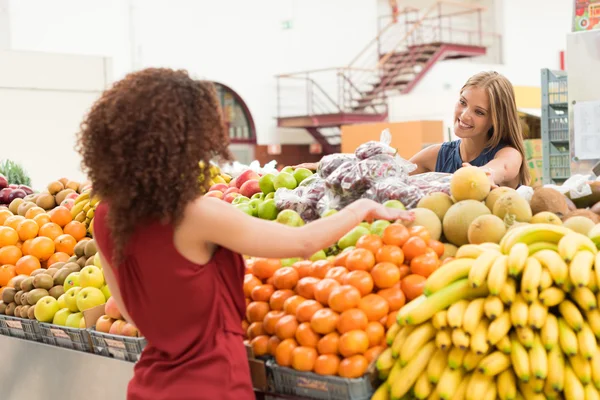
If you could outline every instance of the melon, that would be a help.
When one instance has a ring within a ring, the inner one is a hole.
[[[491,185],[490,179],[487,175],[481,168],[470,166],[459,169],[455,172],[451,179],[450,189],[453,197],[458,201],[467,200],[483,201],[490,193]]]
[[[463,200],[453,205],[447,212],[443,221],[443,231],[444,235],[449,242],[457,246],[461,246],[468,243],[468,231],[471,224],[476,218],[482,215],[490,214],[490,211],[482,202],[474,200]]]
[[[563,224],[566,227],[574,231],[582,234],[587,236],[592,229],[596,224],[590,219],[586,217],[582,216],[574,216],[565,220]]]
[[[441,192],[436,192],[428,195],[422,198],[417,205],[417,208],[421,208],[428,209],[432,211],[436,214],[440,221],[442,221],[447,211],[454,203],[449,195]]]
[[[444,243],[444,252],[442,256],[440,258],[442,261],[447,258],[456,256],[458,249],[457,247],[452,244],[448,243]]]
[[[499,198],[494,205],[493,214],[502,219],[506,225],[511,225],[515,222],[530,222],[532,218],[532,211],[528,202],[516,192],[514,193],[506,193]]]
[[[422,226],[426,228],[430,235],[433,240],[439,240],[441,236],[442,230],[442,225],[441,221],[436,214],[432,211],[426,208],[416,208],[412,210],[415,217],[414,222],[409,226]]]
[[[562,220],[555,214],[551,212],[547,211],[543,211],[543,212],[538,213],[533,216],[530,222],[533,223],[540,223],[549,224],[562,225]]]
[[[488,208],[492,211],[497,200],[503,195],[507,193],[516,193],[516,190],[513,189],[508,187],[499,187],[497,188],[492,190],[486,199],[485,203]]]
[[[471,224],[468,231],[468,239],[470,244],[493,243],[499,243],[504,236],[507,230],[503,220],[496,216],[491,214],[486,215],[482,215],[476,218]]]

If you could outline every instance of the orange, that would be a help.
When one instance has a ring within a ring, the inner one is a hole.
[[[294,350],[298,345],[295,339],[290,338],[281,341],[277,347],[275,354],[275,359],[278,365],[286,367],[290,367],[292,364],[292,354]]]
[[[339,341],[340,335],[336,332],[332,332],[327,334],[320,339],[317,347],[319,354],[338,354],[339,350]]]
[[[367,369],[369,363],[365,356],[361,355],[355,355],[350,357],[343,359],[340,363],[338,371],[338,376],[346,378],[358,378],[362,377],[365,373]]]
[[[398,311],[393,311],[389,313],[387,318],[385,322],[385,325],[386,329],[390,329],[393,325],[397,323],[397,315]]]
[[[13,215],[11,211],[7,209],[0,209],[0,226],[4,225],[5,220]]]
[[[50,256],[50,257],[46,262],[47,267],[49,267],[58,262],[65,262],[65,263],[70,259],[70,255],[66,253],[62,252],[57,252]]]
[[[4,225],[10,227],[16,231],[18,224],[25,219],[25,217],[18,215],[14,215],[16,216],[9,217],[5,220]]]
[[[333,279],[325,278],[318,282],[314,287],[314,296],[317,301],[326,306],[328,305],[328,301],[331,291],[336,287],[340,286],[339,282]]]
[[[316,360],[317,356],[317,352],[315,348],[303,346],[300,346],[295,348],[292,352],[292,368],[293,368],[299,371],[308,372],[313,370]]]
[[[366,271],[360,270],[350,271],[345,277],[344,280],[344,285],[350,285],[358,289],[361,295],[364,296],[372,292],[374,285],[373,279],[370,273]]]
[[[38,231],[39,231],[39,227],[35,221],[28,219],[24,219],[26,220],[21,221],[17,227],[17,232],[19,236],[20,240],[25,241],[37,237]]]
[[[328,301],[329,307],[333,310],[337,312],[342,312],[349,309],[357,307],[361,297],[360,291],[353,286],[347,285],[342,285],[333,289],[331,293]]]
[[[270,335],[275,335],[275,327],[277,323],[282,317],[286,315],[283,311],[269,311],[265,316],[262,324],[265,332]]]
[[[52,210],[51,217],[51,221],[61,227],[65,227],[68,223],[72,221],[71,213],[69,209],[63,206],[58,206]]]
[[[12,278],[13,278],[17,275],[16,271],[15,266],[7,264],[8,265],[2,265],[0,268],[0,286],[7,286]]]
[[[67,254],[71,257],[74,253],[74,248],[77,242],[71,235],[66,234],[62,234],[54,240],[55,244],[55,250],[58,252],[62,252]]]
[[[365,312],[369,321],[378,321],[387,315],[389,311],[389,305],[386,300],[382,297],[376,294],[370,294],[360,299],[358,308]]]
[[[253,301],[269,302],[271,296],[275,291],[275,289],[273,285],[267,284],[263,284],[265,285],[260,285],[254,288],[251,293],[251,297]]]
[[[422,238],[414,236],[408,239],[402,247],[403,252],[405,257],[405,259],[409,261],[418,256],[426,253],[428,248],[426,242]]]
[[[296,285],[298,283],[299,277],[298,271],[292,267],[284,267],[279,269],[273,274],[273,278],[274,286],[278,289],[293,289]]]
[[[299,324],[295,316],[291,315],[285,315],[279,319],[275,326],[275,333],[279,339],[283,340],[285,339],[294,338],[297,329]]]
[[[279,345],[282,341],[276,336],[271,336],[269,339],[267,349],[269,355],[274,356],[276,355],[276,350]]]
[[[321,354],[315,361],[314,368],[314,372],[320,375],[337,375],[340,363],[340,359],[337,355],[331,354]]]
[[[344,276],[348,273],[348,271],[345,267],[338,266],[331,268],[327,273],[325,277],[326,278],[333,279],[337,281],[341,284],[343,284],[343,280]]]
[[[375,321],[370,321],[365,330],[367,334],[369,341],[369,347],[377,346],[381,343],[385,336],[385,328],[383,324]],[[386,318],[387,320],[387,315]]]
[[[242,329],[245,333],[246,331],[245,335],[247,335],[247,333],[249,326],[250,325],[247,320],[243,319],[245,320],[242,320]]]
[[[392,287],[378,291],[377,294],[383,298],[388,302],[390,312],[391,311],[396,311],[403,307],[406,302],[406,298],[401,288],[401,284],[399,283]]]
[[[411,274],[402,279],[401,284],[401,288],[406,297],[409,301],[423,294],[424,285],[426,280],[426,278],[420,275],[415,274]]]
[[[15,265],[22,256],[22,251],[15,245],[4,246],[4,247],[0,248],[0,265],[5,264]]]
[[[45,215],[49,216],[43,208],[36,206],[34,206],[27,210],[25,214],[25,218],[28,219],[33,219],[37,216],[40,215]],[[50,221],[51,220],[47,221],[50,222]]]
[[[260,279],[267,279],[273,276],[276,270],[281,269],[281,261],[278,259],[256,258],[254,264],[252,268],[254,275]]]
[[[366,271],[370,271],[375,264],[375,258],[372,252],[369,250],[361,248],[358,248],[351,251],[347,258],[346,263],[346,267],[349,271],[360,270]]]
[[[321,280],[317,278],[308,276],[310,277],[305,277],[299,280],[296,289],[296,293],[301,296],[307,299],[314,299],[314,286]]]
[[[311,322],[311,326],[313,330],[317,333],[322,334],[328,334],[335,331],[339,317],[337,313],[332,310],[328,308],[323,308],[316,311],[313,315]]]
[[[299,261],[293,264],[292,267],[293,268],[298,272],[299,279],[301,279],[305,277],[310,276],[310,269],[312,265],[312,262],[308,260],[302,260],[304,261]]]
[[[284,301],[283,308],[284,312],[289,315],[293,315],[295,317],[298,306],[306,300],[304,297],[297,295],[293,295]]]
[[[409,235],[412,237],[418,237],[422,238],[425,242],[429,242],[430,239],[431,241],[431,236],[428,230],[423,226],[411,226],[409,229]]]
[[[376,345],[378,346],[373,346],[368,349],[364,354],[364,356],[369,364],[377,359],[381,353],[382,353],[385,348],[385,347],[381,345]]]
[[[16,273],[19,274],[30,275],[34,271],[41,268],[40,262],[37,258],[30,255],[25,255],[18,260],[15,265],[16,269]]]
[[[315,300],[306,300],[300,304],[297,308],[296,313],[296,317],[299,322],[310,322],[313,316],[318,310],[324,308],[321,304]]]
[[[246,332],[247,336],[250,340],[254,339],[256,337],[267,334],[264,328],[264,326],[262,322],[254,322],[249,325],[249,326]]]
[[[266,355],[268,352],[268,346],[269,336],[263,335],[259,336],[258,336],[251,340],[251,345],[253,350],[254,356],[258,357],[261,356]]]
[[[397,266],[401,266],[404,261],[404,254],[400,247],[391,245],[383,245],[376,253],[376,262],[378,263],[385,262],[389,262],[394,264]]]
[[[311,327],[310,322],[302,322],[298,327],[296,331],[295,337],[297,342],[302,346],[316,348],[321,336],[314,331]]]
[[[445,248],[442,242],[433,239],[429,239],[428,244],[429,248],[433,249],[437,255],[438,257],[442,257],[445,251]]]
[[[398,224],[392,224],[385,228],[382,239],[383,243],[387,245],[392,245],[402,247],[406,241],[411,237],[408,230],[404,225]]]
[[[380,236],[373,234],[369,234],[363,236],[359,238],[356,244],[356,248],[360,248],[368,250],[374,254],[383,246],[383,242]]]
[[[337,325],[337,331],[341,334],[355,330],[366,330],[369,321],[365,312],[357,308],[353,308],[345,311],[341,313]]]
[[[440,265],[439,259],[436,253],[427,253],[418,256],[412,259],[410,265],[411,272],[425,277],[429,277]]]
[[[33,239],[30,245],[29,253],[41,261],[45,261],[49,259],[51,255],[55,253],[55,245],[53,240],[47,237],[41,236]]]
[[[367,333],[362,330],[352,330],[354,331],[347,332],[341,335],[339,342],[339,350],[341,355],[345,357],[349,357],[358,354],[364,354],[368,349],[369,345],[369,341]]]
[[[402,279],[410,274],[411,274],[411,272],[409,266],[405,265],[403,265],[399,267],[400,274],[400,278],[402,281]]]
[[[343,251],[335,257],[333,262],[334,266],[346,267],[346,264],[347,258],[351,250],[345,250],[347,251]]]
[[[40,228],[47,223],[51,222],[50,216],[44,212],[44,213],[39,214],[32,218],[32,219]],[[30,210],[27,211],[31,211],[31,208]]]
[[[251,295],[251,293],[254,288],[261,285],[262,283],[260,279],[251,274],[247,274],[244,276],[244,280],[243,287],[244,294],[248,299]]]
[[[287,289],[282,290],[278,290],[274,292],[271,296],[269,303],[271,310],[283,310],[284,304],[287,299],[294,296],[294,291]]]
[[[389,262],[381,262],[376,264],[371,271],[371,273],[375,286],[381,289],[389,288],[397,284],[400,280],[400,271],[398,267],[393,263]]]
[[[267,313],[270,311],[268,303],[264,302],[251,302],[247,307],[246,312],[246,316],[247,320],[251,323],[256,322],[262,322]]]
[[[51,222],[44,224],[39,230],[38,236],[47,237],[53,240],[57,238],[59,236],[63,234],[62,228],[58,225],[52,222]]]
[[[16,245],[19,240],[19,236],[17,231],[14,229],[10,227],[6,226],[0,226],[0,247],[2,247],[12,245]]]
[[[84,238],[85,238],[87,231],[86,233],[86,228],[84,224],[80,222],[76,221],[72,221],[65,225],[63,230],[65,234],[69,234],[74,237],[77,241],[79,241]]]
[[[333,266],[330,261],[326,260],[319,260],[314,262],[313,262],[310,268],[310,270],[309,275],[316,278],[321,279],[325,278],[325,277],[327,273]]]

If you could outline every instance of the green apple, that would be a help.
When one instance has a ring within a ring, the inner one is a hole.
[[[304,221],[296,211],[290,210],[282,210],[277,216],[276,221],[286,225],[295,227],[299,227],[304,225]]]
[[[268,194],[274,192],[275,190],[274,185],[274,181],[275,175],[272,173],[268,173],[264,175],[259,179],[259,187],[264,194]]]
[[[240,196],[235,197],[232,202],[231,204],[236,205],[236,204],[245,203],[249,201],[250,200],[249,198],[245,196],[239,195]]]
[[[389,221],[383,220],[375,220],[371,225],[370,230],[372,234],[375,234],[382,237],[385,230],[391,223]]]
[[[83,319],[83,313],[81,312],[76,312],[78,313],[73,313],[67,317],[66,322],[66,326],[72,328],[80,328],[81,326],[81,322]]]
[[[93,264],[97,267],[100,268],[102,268],[102,266],[100,258],[100,253],[97,252],[94,256]]]
[[[295,263],[302,260],[302,258],[287,258],[281,260],[282,267],[292,266]]]
[[[322,218],[324,218],[332,215],[338,212],[338,211],[334,209],[331,209],[327,210],[324,214],[323,212]]]
[[[276,192],[272,192],[268,193],[265,197],[265,200],[272,199],[274,199],[275,193]]]
[[[400,201],[396,200],[389,200],[385,202],[384,201],[383,205],[390,208],[394,208],[398,209],[405,210],[405,208],[403,204]]]
[[[66,301],[66,293],[64,293],[56,300],[58,301],[59,309],[67,308]]]
[[[59,310],[58,301],[54,297],[50,296],[44,296],[36,303],[34,313],[36,320],[43,322],[50,323],[53,319],[55,315]]]
[[[254,216],[258,216],[258,208],[263,201],[264,200],[258,199],[251,199],[248,204],[252,207]]]
[[[370,230],[371,225],[370,224],[366,222],[363,222],[358,225],[361,226],[365,228]]]
[[[77,294],[83,289],[80,287],[75,287],[70,289],[64,294],[65,296],[65,303],[67,308],[72,312],[78,312],[79,310],[77,304]]]
[[[87,287],[80,290],[76,297],[77,306],[80,311],[84,311],[89,309],[106,303],[106,299],[104,295],[100,289],[93,287]]]
[[[108,285],[104,285],[101,289],[107,301],[112,296],[109,287],[108,289]]]
[[[294,170],[295,169],[291,166],[287,166],[283,168],[280,172],[281,174],[281,172],[291,174],[293,174]]]
[[[270,220],[274,220],[277,218],[278,212],[274,199],[269,199],[263,201],[258,207],[258,217],[262,219]]]
[[[70,310],[67,308],[62,308],[55,314],[52,323],[56,325],[62,326],[66,326],[66,322],[68,317],[72,314]]]
[[[314,174],[309,169],[303,168],[299,168],[295,170],[294,169],[293,175],[298,185],[304,180]]]
[[[338,242],[338,247],[343,250],[344,249],[351,246],[355,246],[359,238],[370,233],[369,229],[359,225],[351,230],[342,237]]]
[[[265,194],[266,193],[259,192],[252,195],[251,200],[264,200]]]
[[[63,284],[63,286],[65,293],[70,289],[74,287],[78,287],[80,286],[79,279],[80,272],[73,272],[67,276]]]
[[[254,210],[252,206],[247,202],[243,203],[240,203],[233,206],[251,216],[254,216]]]
[[[280,172],[274,179],[274,187],[276,190],[280,188],[294,189],[297,187],[297,183],[295,179],[292,174],[284,172]]]
[[[104,277],[103,273],[101,269],[93,265],[90,265],[85,267],[80,271],[79,276],[79,283],[82,288],[88,287],[92,287],[101,288],[105,283]]]
[[[347,247],[341,251],[341,254],[351,251],[355,249],[355,246],[350,246],[348,247]]]
[[[332,255],[330,257],[329,255],[326,259],[331,262],[333,263],[335,260],[336,256]]]
[[[309,260],[315,262],[313,261],[323,260],[327,258],[327,256],[324,250],[321,250],[317,252],[310,257]]]

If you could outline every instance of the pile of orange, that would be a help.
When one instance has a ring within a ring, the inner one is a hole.
[[[444,252],[443,244],[430,238],[429,233],[422,227],[407,228],[399,224],[390,224],[381,236],[371,234],[361,237],[354,247],[326,260],[297,262],[290,266],[282,266],[281,260],[258,258],[248,260],[243,289],[247,300],[246,320],[242,323],[255,356],[272,355],[279,365],[322,375],[336,375],[348,378],[357,378],[364,375],[368,366],[385,348],[385,331],[395,322],[397,312],[405,303],[421,294],[426,277],[441,265],[440,258]]]
[[[0,287],[10,286],[12,278],[21,275],[30,275],[32,271],[41,268],[47,268],[57,262],[66,262],[74,253],[74,247],[80,240],[89,240],[86,236],[86,229],[84,224],[73,220],[70,211],[65,207],[59,206],[48,212],[39,207],[31,207],[24,215],[14,215],[9,209],[0,209]]]

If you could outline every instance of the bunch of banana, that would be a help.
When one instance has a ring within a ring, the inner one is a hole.
[[[210,179],[208,182],[208,187],[212,186],[219,183],[227,184],[231,181],[232,177],[227,174],[223,173],[217,165],[211,162],[209,163],[208,172]],[[202,185],[204,184],[206,176],[205,173],[206,169],[206,165],[204,161],[200,161],[199,164],[200,170],[200,174],[198,178],[198,182]],[[206,191],[206,188],[202,187],[202,192]]]
[[[469,400],[558,399],[579,400],[600,399],[600,309],[600,255],[593,239],[560,226],[537,224],[512,229],[499,244],[465,245],[459,249],[454,260],[440,267],[426,281],[423,295],[406,304],[398,313],[397,323],[388,330],[386,340],[389,346],[379,357],[376,364],[381,378],[385,381],[376,391],[372,399],[465,399]]]
[[[76,198],[72,208],[71,209],[71,214],[74,220],[85,224],[87,230],[88,236],[93,237],[93,223],[96,207],[100,201],[97,196],[91,196],[91,189],[87,189]]]

